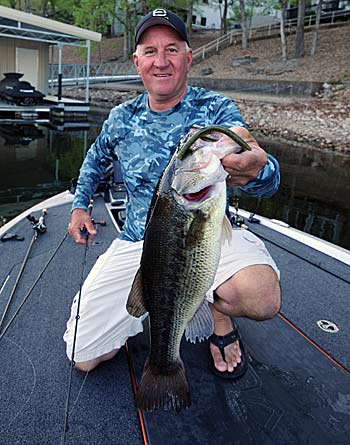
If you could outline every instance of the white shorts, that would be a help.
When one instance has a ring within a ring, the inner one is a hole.
[[[128,337],[135,335],[143,330],[142,320],[146,317],[136,318],[128,314],[126,307],[127,300],[134,278],[139,266],[144,241],[134,243],[127,241],[116,239],[104,254],[100,256],[83,284],[82,290],[74,358],[77,363],[98,357],[124,345]],[[279,270],[261,240],[247,230],[234,228],[232,232],[232,243],[226,242],[223,246],[219,265],[214,282],[207,294],[208,301],[213,302],[213,291],[240,270],[248,266],[260,264],[270,265],[279,277]],[[64,335],[64,340],[67,345],[67,356],[71,359],[78,299],[78,293],[73,300],[70,318],[67,323],[67,329]]]

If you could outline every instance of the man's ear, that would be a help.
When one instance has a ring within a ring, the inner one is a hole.
[[[190,49],[187,54],[188,66],[188,70],[189,72],[192,64],[192,49]]]
[[[136,68],[139,73],[139,68],[138,57],[135,51],[133,54],[133,61]]]

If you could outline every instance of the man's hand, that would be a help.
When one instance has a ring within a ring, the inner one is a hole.
[[[83,209],[76,209],[72,211],[69,227],[69,232],[72,237],[76,243],[81,244],[86,244],[87,240],[92,241],[93,237],[96,233],[95,229],[90,216],[88,212]],[[82,229],[86,229],[88,233],[88,237],[84,235]]]
[[[245,151],[239,154],[232,154],[228,155],[221,160],[222,164],[229,175],[226,183],[230,186],[241,186],[246,184],[251,180],[256,178],[262,168],[264,167],[268,160],[265,151],[261,148],[253,137],[246,128],[240,127],[234,127],[230,129],[233,131],[246,141],[252,149],[251,151]]]

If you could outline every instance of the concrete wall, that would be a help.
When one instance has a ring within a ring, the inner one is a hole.
[[[0,38],[0,52],[1,56],[0,61],[0,80],[4,77],[3,73],[16,71],[16,48],[22,48],[38,50],[38,69],[37,78],[38,80],[37,85],[33,85],[40,91],[47,95],[48,85],[48,72],[49,50],[49,45],[45,43],[41,42],[29,41],[18,39],[4,38]],[[24,75],[21,80],[26,80],[26,70],[25,68],[21,71]],[[28,72],[32,72],[32,67],[28,65]]]

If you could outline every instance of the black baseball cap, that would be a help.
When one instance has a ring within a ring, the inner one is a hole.
[[[162,8],[157,8],[147,14],[137,25],[135,31],[135,49],[138,44],[143,33],[145,31],[149,28],[155,25],[163,25],[168,26],[174,29],[181,37],[190,46],[185,25],[182,19],[178,16],[172,12]]]

